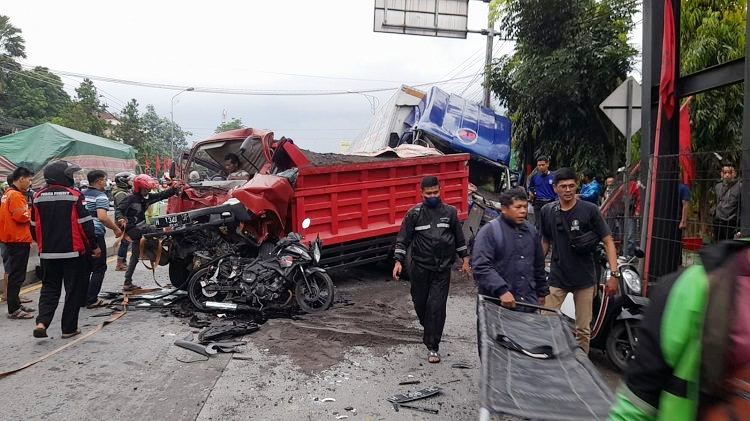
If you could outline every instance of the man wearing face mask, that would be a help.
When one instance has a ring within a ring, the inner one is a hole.
[[[411,295],[420,323],[424,328],[423,341],[428,350],[428,363],[440,363],[439,346],[446,318],[446,307],[452,266],[456,253],[463,259],[462,272],[469,272],[469,254],[455,207],[441,203],[439,182],[435,176],[425,176],[421,182],[423,202],[409,210],[403,220],[400,231],[397,237],[394,255],[396,261],[393,271],[393,278],[397,280],[401,273],[409,251],[410,258],[408,270],[411,283]]]

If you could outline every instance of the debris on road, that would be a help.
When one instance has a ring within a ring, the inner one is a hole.
[[[221,321],[223,322],[214,322],[200,332],[198,336],[199,342],[204,342],[219,341],[223,339],[229,339],[237,336],[241,336],[259,331],[260,326],[253,322],[245,322],[239,321],[227,322]]]
[[[399,404],[424,399],[441,393],[441,389],[436,386],[432,386],[427,388],[412,392],[411,391],[404,394],[396,394],[386,399],[390,402]]]
[[[467,362],[457,362],[451,365],[452,368],[461,369],[473,369],[474,367],[475,366]]]
[[[337,401],[333,398],[325,398],[320,401],[324,403],[329,402],[333,402]]]
[[[419,380],[410,380],[406,381],[403,381],[398,384],[400,385],[408,385],[419,384],[422,382]]]

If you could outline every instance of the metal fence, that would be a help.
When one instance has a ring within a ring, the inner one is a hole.
[[[700,249],[705,245],[736,237],[740,233],[741,197],[742,176],[740,160],[741,150],[728,150],[677,155],[663,155],[651,160],[651,166],[658,165],[659,171],[650,171],[645,185],[638,181],[638,168],[632,169],[628,177],[628,189],[622,189],[623,182],[619,182],[617,187],[623,191],[604,203],[602,211],[613,232],[617,244],[627,254],[649,238],[653,240],[651,253],[652,259],[673,259],[680,267],[695,263]],[[647,220],[642,218],[647,208],[654,212],[650,228]],[[631,193],[629,213],[624,212],[628,192]],[[691,162],[694,169],[686,171]],[[656,201],[657,194],[662,196]]]

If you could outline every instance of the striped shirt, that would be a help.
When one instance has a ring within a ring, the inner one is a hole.
[[[97,213],[97,209],[103,209],[108,212],[110,206],[108,196],[103,192],[89,187],[84,193],[86,210],[89,211],[93,219],[96,236],[104,236],[106,232],[106,228],[105,227],[98,218]]]

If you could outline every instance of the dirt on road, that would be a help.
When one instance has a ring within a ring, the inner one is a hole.
[[[303,316],[297,319],[274,319],[265,324],[260,331],[252,336],[252,341],[256,346],[269,349],[271,353],[287,356],[304,371],[309,373],[324,370],[343,360],[346,353],[354,347],[360,346],[374,348],[374,352],[380,352],[391,346],[406,344],[421,344],[422,332],[418,327],[409,295],[408,283],[386,280],[388,275],[383,269],[366,268],[335,273],[336,283],[346,287],[338,288],[336,304],[326,312]],[[454,293],[470,293],[471,289],[463,282],[453,282]],[[371,274],[373,270],[383,272],[375,281]],[[368,277],[366,281],[360,279]]]

